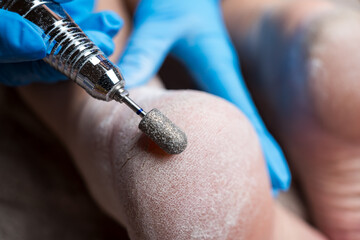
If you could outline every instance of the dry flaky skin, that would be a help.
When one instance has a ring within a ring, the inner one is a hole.
[[[139,125],[139,129],[158,145],[161,148],[166,152],[170,154],[179,154],[184,151],[187,146],[187,138],[185,133],[157,109],[153,109],[148,113],[146,115],[142,120]]]
[[[264,239],[265,234],[271,235],[273,212],[265,171],[255,134],[244,116],[233,107],[225,102],[205,94],[187,91],[168,92],[161,90],[145,88],[132,91],[135,100],[142,103],[144,107],[155,106],[180,125],[187,134],[189,144],[185,152],[178,155],[162,154],[156,145],[142,135],[136,124],[138,118],[119,109],[111,114],[113,120],[95,124],[102,127],[97,133],[103,135],[111,128],[109,141],[113,144],[110,158],[113,175],[115,190],[108,191],[118,193],[114,202],[123,210],[115,213],[117,218],[126,226],[131,239],[225,239]],[[263,232],[252,231],[258,224],[263,226]],[[105,199],[99,196],[99,200],[106,206]]]

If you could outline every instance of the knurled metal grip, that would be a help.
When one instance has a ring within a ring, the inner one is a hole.
[[[105,56],[103,52],[93,43],[58,3],[52,1],[40,0],[0,0],[0,9],[11,11],[19,14],[39,27],[42,31],[42,35],[47,45],[47,55],[43,60],[85,89],[90,95],[98,99],[109,101],[117,90],[124,88],[125,83],[121,74],[117,67],[112,64]]]

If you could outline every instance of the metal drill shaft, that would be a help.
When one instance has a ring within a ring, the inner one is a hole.
[[[139,129],[144,133],[166,152],[170,154],[178,154],[184,151],[187,146],[187,138],[184,132],[174,124],[164,115],[157,109],[153,109],[148,113],[146,115],[141,121],[139,125]]]
[[[0,9],[15,12],[36,25],[43,31],[43,38],[47,46],[47,55],[43,60],[85,89],[90,95],[98,99],[109,101],[113,99],[111,97],[118,88],[124,88],[125,83],[119,69],[108,60],[103,53],[87,36],[71,18],[59,4],[48,0],[0,0]]]
[[[131,99],[128,97],[124,97],[124,99],[122,101],[138,115],[142,118],[146,116],[147,113],[138,105]]]
[[[154,109],[147,113],[131,99],[127,96],[129,95],[127,91],[123,89],[119,89],[114,95],[114,100],[124,103],[142,118],[139,125],[139,129],[152,140],[161,148],[166,152],[170,154],[178,154],[184,151],[187,146],[187,139],[186,134],[157,109]]]
[[[107,101],[114,100],[125,104],[143,119],[138,127],[165,151],[171,154],[177,154],[183,151],[187,144],[186,135],[167,118],[157,110],[155,109],[147,113],[130,98],[128,92],[124,88],[125,82],[118,68],[109,61],[102,52],[86,35],[58,3],[48,0],[0,0],[0,9],[11,11],[19,14],[39,27],[43,32],[43,38],[47,45],[47,55],[43,60],[85,89],[89,94],[95,98]]]

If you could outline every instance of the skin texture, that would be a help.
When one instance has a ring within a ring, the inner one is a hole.
[[[189,147],[183,155],[169,156],[165,154],[146,138],[143,138],[137,127],[138,118],[126,108],[115,103],[105,103],[90,99],[81,110],[81,115],[74,119],[68,119],[73,123],[65,140],[94,197],[103,208],[126,227],[132,239],[262,239],[272,233],[273,207],[261,154],[253,131],[246,119],[229,104],[207,95],[192,92],[176,93],[144,88],[132,93],[137,101],[149,103],[143,107],[156,106],[161,109],[171,118],[176,119],[177,123],[188,133]],[[26,99],[30,98],[32,90],[38,94],[43,86],[34,86],[22,91]],[[213,137],[216,135],[232,136],[228,140],[238,142],[237,146],[224,141],[224,137]],[[218,119],[225,115],[231,120],[218,124]],[[263,225],[263,231],[254,231],[258,224]],[[220,111],[211,111],[210,106],[217,106]],[[204,101],[209,102],[209,107],[202,107]],[[219,147],[223,151],[217,151],[213,146]],[[199,124],[193,124],[195,118]],[[142,98],[137,97],[140,91]],[[207,129],[201,130],[200,126]]]
[[[81,173],[92,196],[103,210],[126,227],[131,239],[245,239],[249,240],[278,239],[325,239],[321,235],[274,203],[270,193],[270,186],[265,170],[264,163],[255,133],[248,121],[235,107],[221,99],[206,94],[193,91],[167,91],[158,87],[146,86],[131,91],[131,96],[146,109],[157,107],[188,134],[189,146],[183,154],[172,156],[166,154],[140,132],[137,128],[140,119],[124,106],[114,102],[106,103],[91,98],[81,89],[69,81],[50,86],[38,84],[17,89],[25,101],[64,144],[72,156],[77,167]],[[113,5],[107,6],[122,13],[121,5]],[[123,38],[118,38],[120,47],[124,45]]]
[[[271,219],[272,212],[271,208],[267,208],[271,203],[266,180],[256,173],[260,170],[264,171],[261,161],[261,157],[257,149],[257,144],[243,146],[250,150],[238,156],[231,155],[234,150],[227,148],[228,144],[213,137],[215,133],[226,135],[235,130],[231,127],[235,122],[239,123],[245,120],[243,116],[234,116],[233,121],[216,126],[212,124],[215,119],[219,119],[223,113],[230,113],[235,109],[230,109],[214,100],[204,96],[196,96],[198,101],[191,101],[191,108],[187,98],[194,98],[195,93],[179,93],[175,95],[158,92],[158,97],[145,98],[143,102],[149,102],[161,109],[188,133],[189,146],[184,154],[177,156],[169,156],[164,154],[152,143],[148,139],[142,138],[134,123],[138,119],[125,119],[132,115],[114,111],[113,122],[107,122],[105,128],[117,126],[122,122],[129,124],[124,130],[109,131],[116,134],[111,141],[115,146],[108,149],[119,149],[114,153],[112,165],[117,166],[118,171],[114,177],[117,188],[121,190],[119,194],[121,205],[124,210],[116,219],[123,219],[124,224],[128,227],[130,236],[136,239],[185,239],[189,238],[210,239],[231,239],[235,237],[246,239],[248,235],[253,232],[250,226],[254,226],[257,218],[257,211],[248,211],[257,205],[267,217],[260,220],[260,224],[264,225],[265,232],[269,233],[271,223],[266,220]],[[199,108],[204,100],[224,108],[226,112],[215,112],[206,118],[205,115],[210,109]],[[263,185],[253,189],[258,193],[251,193],[251,188],[244,187],[244,182],[251,182]],[[249,129],[249,124],[245,123],[233,140],[239,142],[239,136]],[[220,152],[211,150],[213,145],[218,146],[224,150]],[[199,126],[208,126],[209,131],[199,130]],[[248,166],[249,157],[253,160],[254,165]],[[254,177],[259,179],[247,179],[252,172]],[[264,196],[264,200],[256,199],[260,195]],[[254,133],[250,132],[248,137],[255,137]],[[195,118],[199,125],[192,123]],[[254,235],[254,240],[262,237]],[[231,191],[238,188],[235,194]],[[183,114],[190,118],[182,118]],[[104,132],[100,130],[96,135]],[[190,109],[199,109],[194,112]],[[182,106],[178,106],[181,101]],[[151,91],[156,93],[155,89]]]
[[[96,239],[100,240],[111,239],[128,239],[126,231],[120,228],[118,224],[103,213],[91,198],[83,182],[68,153],[57,139],[39,119],[27,108],[14,89],[1,86],[0,91],[0,174],[0,240],[64,240],[81,240]]]
[[[258,143],[254,131],[244,116],[233,106],[220,99],[196,92],[189,91],[181,92],[170,92],[154,88],[146,87],[132,91],[135,101],[147,103],[143,107],[155,106],[163,111],[188,133],[189,147],[183,154],[172,156],[164,154],[160,149],[141,134],[137,127],[139,119],[124,106],[113,103],[105,103],[89,98],[74,114],[68,115],[53,106],[58,102],[55,95],[49,106],[40,104],[45,96],[57,94],[60,89],[65,92],[71,92],[73,85],[61,82],[56,89],[38,85],[20,89],[21,94],[35,110],[39,116],[51,125],[52,119],[60,119],[64,124],[52,126],[67,146],[84,178],[92,195],[100,206],[109,214],[125,226],[131,239],[270,239],[289,239],[284,237],[297,233],[292,239],[324,239],[311,229],[273,204],[268,181]],[[262,231],[258,231],[258,226],[262,226]],[[212,111],[214,106],[219,111]],[[210,104],[204,106],[204,101]],[[66,124],[67,120],[73,124]]]
[[[249,84],[265,118],[286,152],[294,173],[302,188],[309,212],[315,225],[331,239],[338,240],[354,240],[360,238],[360,178],[359,125],[358,127],[359,112],[355,110],[359,108],[358,80],[359,76],[356,65],[359,60],[358,42],[360,35],[359,14],[352,5],[341,6],[329,1],[291,1],[280,5],[275,0],[272,8],[263,8],[259,6],[253,15],[263,16],[248,24],[248,29],[252,29],[252,35],[247,39],[238,34],[234,23],[237,16],[227,16],[229,29],[238,48],[248,75]],[[228,10],[229,14],[235,10]]]

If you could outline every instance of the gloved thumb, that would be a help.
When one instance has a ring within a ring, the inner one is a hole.
[[[274,189],[285,189],[289,186],[290,180],[289,170],[286,164],[285,159],[279,146],[267,130],[258,113],[249,93],[239,70],[239,64],[236,53],[224,28],[219,27],[217,30],[209,31],[202,35],[198,35],[195,39],[186,39],[176,44],[172,52],[183,62],[193,76],[199,87],[209,92],[224,98],[236,105],[248,118],[254,127],[259,137],[263,152],[269,166],[268,167]]]
[[[7,63],[16,62],[31,61],[41,59],[45,57],[46,53],[46,46],[41,36],[41,30],[37,31],[38,27],[33,24],[29,21],[21,17],[19,14],[4,10],[0,10],[0,63]]]
[[[167,33],[164,21],[158,21],[149,19],[149,20],[142,23],[138,26],[135,26],[133,33],[131,35],[123,55],[119,62],[119,66],[126,80],[126,87],[131,87],[138,86],[147,82],[156,74],[174,41],[174,37]]]
[[[225,30],[213,28],[214,30],[199,34],[191,38],[184,39],[178,42],[172,51],[173,55],[181,61],[182,61],[193,77],[198,86],[203,90],[226,99],[234,104],[247,115],[256,127],[260,128],[257,119],[257,113],[254,105],[244,83],[242,76],[239,69],[239,63],[235,52]]]

